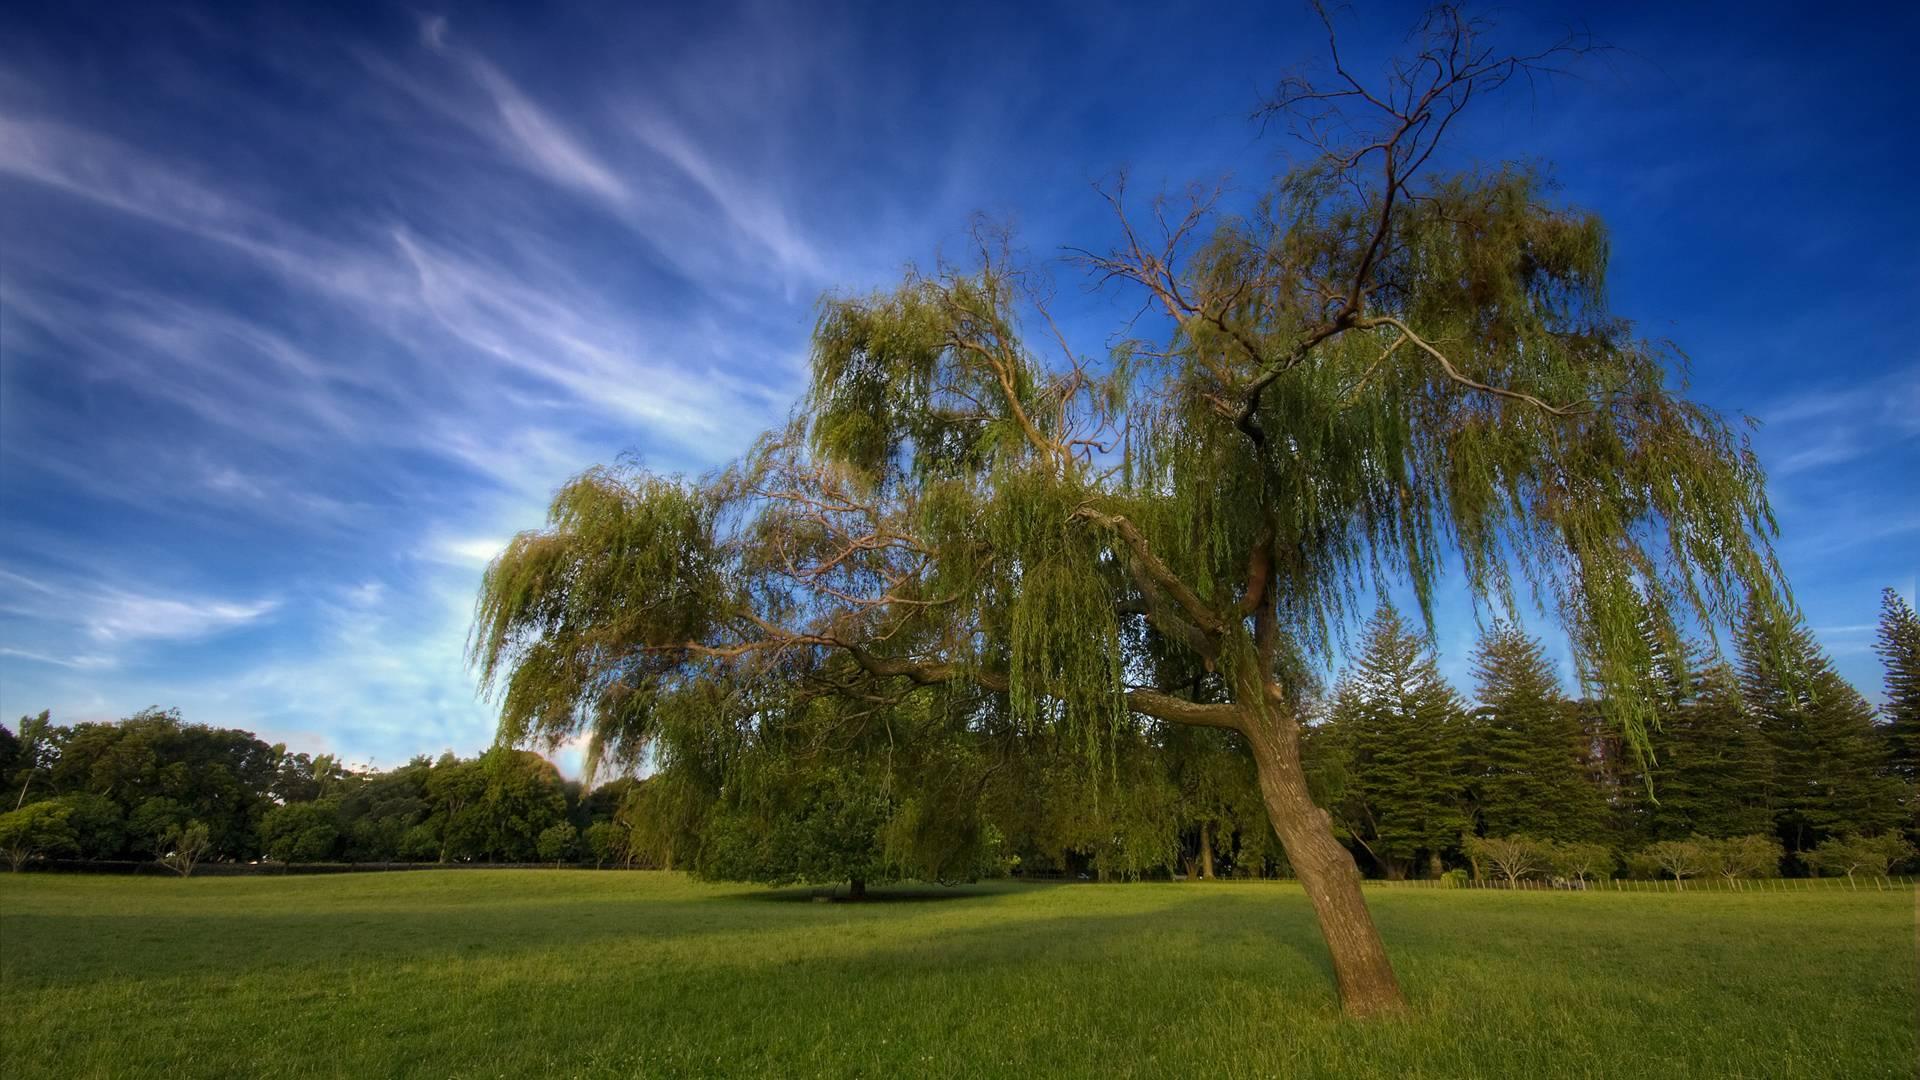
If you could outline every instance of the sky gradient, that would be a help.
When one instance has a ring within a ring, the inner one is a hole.
[[[551,489],[581,469],[629,452],[659,470],[707,471],[787,414],[801,390],[814,304],[825,290],[870,290],[963,249],[975,213],[1013,225],[1028,256],[1052,272],[1075,344],[1098,352],[1138,298],[1089,291],[1060,249],[1109,244],[1115,227],[1090,185],[1125,168],[1136,192],[1225,179],[1243,206],[1300,148],[1246,118],[1280,73],[1317,61],[1325,41],[1304,4],[1211,7],[1202,23],[1148,5],[907,11],[912,5],[542,5],[537,15],[477,6],[349,5],[226,13],[217,5],[9,6],[0,22],[0,441],[0,717],[52,709],[58,722],[117,718],[154,703],[301,748],[389,766],[418,753],[474,752],[491,741],[492,715],[463,659],[479,570],[514,531],[539,525]],[[1751,5],[1688,12],[1613,4],[1506,12],[1499,37],[1523,49],[1582,25],[1617,47],[1564,78],[1491,101],[1458,135],[1451,167],[1533,160],[1612,227],[1614,306],[1693,358],[1692,393],[1724,411],[1756,417],[1791,585],[1822,642],[1870,699],[1881,695],[1871,631],[1882,586],[1913,596],[1920,549],[1920,216],[1909,188],[1920,164],[1908,108],[1920,92],[1906,49],[1920,28],[1910,5],[1862,19]],[[1365,3],[1341,14],[1347,52],[1364,68],[1412,25],[1415,6]],[[1450,590],[1438,625],[1443,668],[1465,690],[1474,612]]]

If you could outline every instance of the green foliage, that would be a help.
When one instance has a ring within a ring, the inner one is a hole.
[[[75,845],[75,835],[69,824],[69,808],[56,802],[37,802],[0,814],[0,852],[5,854],[11,871],[16,872],[35,858],[68,850]]]
[[[1802,855],[1802,859],[1817,872],[1828,874],[1843,874],[1851,880],[1857,872],[1884,878],[1895,865],[1914,859],[1915,849],[1897,832],[1889,831],[1877,835],[1865,836],[1853,834],[1832,837]]]
[[[1476,761],[1476,801],[1482,827],[1488,835],[1525,834],[1556,841],[1594,840],[1606,833],[1608,808],[1587,770],[1582,730],[1572,704],[1561,695],[1558,680],[1539,643],[1510,624],[1496,623],[1480,640],[1473,660],[1481,708],[1469,717],[1470,756]]]
[[[746,801],[718,808],[708,819],[697,871],[704,877],[717,880],[758,881],[772,884],[852,882],[860,885],[898,880],[898,867],[888,858],[882,833],[894,810],[888,797],[865,778],[827,767],[785,781],[758,784]],[[776,761],[769,768],[782,768]]]
[[[578,832],[570,822],[558,822],[541,831],[537,839],[536,848],[540,861],[556,863],[569,860],[574,856],[579,839]]]
[[[161,842],[165,849],[160,858],[161,863],[183,877],[189,877],[201,860],[211,850],[213,843],[210,830],[203,822],[193,820],[172,826],[163,834]]]
[[[1808,850],[1825,838],[1847,832],[1876,833],[1902,825],[1904,793],[1898,781],[1885,773],[1885,744],[1876,727],[1871,706],[1838,673],[1805,624],[1796,615],[1785,628],[1770,629],[1750,620],[1739,636],[1741,696],[1771,748],[1774,765],[1772,797],[1777,832],[1790,854]]]
[[[1529,837],[1516,835],[1496,837],[1465,836],[1461,842],[1466,852],[1476,863],[1488,866],[1511,885],[1553,869],[1554,852],[1551,845]]]
[[[582,834],[580,840],[582,846],[597,868],[624,863],[628,860],[627,830],[609,820],[592,822]]]
[[[1636,830],[1651,840],[1681,839],[1697,833],[1711,837],[1741,836],[1773,829],[1774,751],[1757,718],[1742,699],[1736,675],[1726,664],[1693,665],[1698,674],[1685,678],[1650,738],[1649,775],[1635,788],[1652,791],[1654,798],[1638,802]]]
[[[9,732],[0,749],[6,751],[0,757],[0,776],[8,780],[17,792],[14,802],[14,810],[22,807],[33,782],[47,768],[53,748],[51,713],[44,709],[40,714],[20,717],[16,732]]]
[[[1770,877],[1778,875],[1784,851],[1779,841],[1771,835],[1753,834],[1742,836],[1713,839],[1696,837],[1694,842],[1701,848],[1709,870],[1728,880],[1749,877]]]
[[[163,859],[171,846],[173,837],[188,819],[189,809],[178,801],[162,796],[155,796],[140,803],[128,816],[127,831],[130,838],[152,854],[155,859]]]
[[[313,802],[296,802],[275,807],[263,815],[259,828],[261,848],[269,858],[284,862],[320,862],[332,858],[340,837],[339,822],[340,806],[335,800]]]
[[[1440,674],[1430,647],[1406,625],[1392,607],[1383,605],[1369,622],[1360,656],[1335,689],[1319,750],[1339,762],[1320,766],[1324,776],[1340,775],[1335,788],[1325,793],[1326,804],[1344,825],[1347,834],[1391,877],[1405,876],[1421,852],[1435,863],[1470,823],[1464,807],[1464,708]]]
[[[1584,883],[1589,880],[1609,878],[1612,874],[1616,862],[1613,850],[1604,844],[1592,842],[1563,842],[1548,845],[1547,860],[1555,873],[1569,881]]]
[[[1648,876],[1656,876],[1662,872],[1679,883],[1713,871],[1715,864],[1714,840],[1703,837],[1692,837],[1687,839],[1659,841],[1648,846],[1630,858],[1629,864]]]
[[[67,824],[74,834],[73,851],[79,858],[92,859],[112,858],[119,854],[127,841],[124,817],[118,804],[107,797],[90,793],[72,793],[49,800],[52,804],[66,808]]]
[[[1883,591],[1876,647],[1885,669],[1886,702],[1884,708],[1887,721],[1885,732],[1891,758],[1897,773],[1910,783],[1920,780],[1920,617],[1902,596],[1890,588]]]

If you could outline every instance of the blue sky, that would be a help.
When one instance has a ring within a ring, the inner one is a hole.
[[[1316,60],[1323,42],[1304,5],[1213,5],[1197,20],[1158,5],[909,9],[914,5],[540,5],[538,13],[460,5],[307,5],[235,15],[214,5],[9,5],[0,24],[0,457],[0,717],[52,708],[58,721],[113,718],[154,703],[305,748],[390,766],[416,753],[483,748],[493,728],[462,654],[479,569],[510,534],[538,524],[549,491],[572,472],[630,450],[658,469],[707,470],[784,416],[800,390],[813,304],[825,289],[868,289],[962,247],[974,213],[1013,223],[1034,260],[1113,238],[1090,183],[1125,167],[1136,191],[1226,178],[1244,202],[1296,147],[1247,123],[1248,108],[1283,70]],[[1613,227],[1615,306],[1693,357],[1693,392],[1723,410],[1757,416],[1792,585],[1822,640],[1869,697],[1880,693],[1871,629],[1883,585],[1913,596],[1920,540],[1920,309],[1912,127],[1914,8],[1840,19],[1806,5],[1694,8],[1613,4],[1506,12],[1502,36],[1522,47],[1584,24],[1619,48],[1570,79],[1504,97],[1462,130],[1453,165],[1526,158],[1548,164],[1568,201],[1600,212]],[[1074,269],[1054,266],[1071,334],[1097,351],[1133,298],[1085,293]],[[1413,6],[1365,3],[1341,16],[1352,57],[1364,66],[1411,25]],[[1445,668],[1464,686],[1473,614],[1448,593],[1439,626]]]

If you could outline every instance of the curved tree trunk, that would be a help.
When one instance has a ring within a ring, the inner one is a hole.
[[[1323,935],[1331,955],[1343,1008],[1349,1016],[1364,1017],[1404,1011],[1405,1002],[1386,952],[1362,895],[1360,876],[1350,853],[1335,839],[1328,814],[1311,800],[1300,757],[1298,726],[1291,718],[1249,709],[1248,738],[1256,763],[1264,801],[1287,856],[1313,905]]]

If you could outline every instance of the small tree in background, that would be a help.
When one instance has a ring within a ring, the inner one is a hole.
[[[1886,877],[1894,865],[1913,857],[1914,849],[1899,833],[1890,831],[1872,836],[1847,835],[1831,838],[1803,855],[1804,861],[1818,872],[1845,876],[1852,880],[1856,873],[1864,872],[1872,876]]]
[[[1739,878],[1778,875],[1784,850],[1776,838],[1763,834],[1750,835],[1699,842],[1708,863],[1713,871],[1729,882]]]
[[[1551,853],[1547,847],[1534,839],[1522,836],[1492,837],[1469,837],[1464,841],[1476,861],[1490,865],[1512,885],[1551,866]]]
[[[1637,865],[1655,876],[1663,871],[1677,881],[1678,886],[1684,888],[1684,881],[1708,872],[1712,865],[1705,838],[1694,837],[1689,839],[1663,841],[1650,845],[1641,852],[1636,860]]]
[[[172,827],[166,834],[166,842],[169,849],[161,859],[162,863],[183,877],[189,877],[202,858],[212,846],[210,831],[205,824],[196,820]]]
[[[15,751],[16,775],[11,778],[20,784],[14,809],[22,809],[30,785],[44,768],[52,725],[49,709],[35,716],[21,716],[15,736]]]
[[[1583,888],[1586,882],[1610,874],[1614,863],[1614,851],[1604,844],[1592,842],[1570,842],[1550,845],[1549,858],[1553,871],[1571,882],[1578,882]]]
[[[576,848],[577,834],[575,827],[569,822],[561,822],[550,826],[539,834],[536,846],[538,856],[542,862],[558,863],[572,858]]]
[[[142,801],[129,816],[127,826],[129,837],[152,853],[155,860],[164,862],[173,845],[173,837],[188,818],[187,808],[176,800],[164,797],[154,797]]]
[[[603,868],[610,864],[623,864],[628,861],[627,844],[627,829],[613,821],[599,821],[589,825],[582,835],[581,840],[588,854],[594,861],[596,868]]]
[[[338,804],[333,799],[314,802],[296,802],[275,807],[262,816],[259,828],[261,847],[268,858],[288,863],[324,861],[333,855],[339,839]]]
[[[11,871],[16,872],[34,858],[71,848],[76,840],[68,822],[69,808],[56,802],[41,802],[27,805],[0,815],[0,852],[4,852]]]
[[[63,795],[51,801],[68,809],[68,824],[74,835],[74,850],[79,857],[87,859],[107,859],[116,856],[125,844],[126,830],[119,805],[102,795],[82,792]]]

